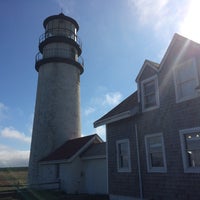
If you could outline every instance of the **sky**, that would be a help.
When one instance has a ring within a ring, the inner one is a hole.
[[[84,72],[81,76],[81,112],[82,136],[97,133],[105,140],[105,127],[93,128],[93,122],[108,112],[137,89],[135,79],[146,58],[159,64],[174,34],[178,33],[195,41],[200,43],[200,28],[199,23],[200,15],[199,10],[200,4],[199,0],[113,0],[32,0],[0,0],[0,25],[1,29],[0,34],[0,88],[0,167],[27,166],[29,157],[36,92],[38,74],[35,70],[35,56],[38,51],[38,44],[39,36],[44,33],[43,20],[49,16],[62,13],[73,18],[77,21],[80,27],[78,34],[81,39],[83,45],[82,50],[82,56],[84,59]]]

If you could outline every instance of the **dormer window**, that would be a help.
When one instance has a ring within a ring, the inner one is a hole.
[[[198,75],[195,59],[190,59],[179,65],[177,65],[174,71],[175,86],[176,98],[176,102],[179,102],[191,99],[196,97],[197,95],[198,94],[196,89],[199,84]]]
[[[157,76],[154,76],[152,77],[142,81],[141,83],[142,99],[142,110],[145,111],[151,110],[156,108],[159,107],[159,102],[158,85]]]

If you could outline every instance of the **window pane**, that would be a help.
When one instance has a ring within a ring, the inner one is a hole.
[[[120,168],[128,167],[128,150],[127,143],[120,143],[119,146],[119,158],[120,156],[119,162]]]
[[[121,142],[120,144],[119,142],[117,146],[118,150],[118,168],[121,169],[128,169],[129,167],[129,155],[128,146],[128,142]]]
[[[190,62],[186,64],[181,66],[179,70],[178,69],[179,77],[179,81],[182,82],[189,80],[194,79],[195,75],[195,67],[192,62]]]
[[[197,82],[196,80],[197,76],[196,67],[192,61],[193,60],[189,61],[184,64],[179,66],[176,72],[177,90],[178,94],[178,98],[180,99],[186,97],[190,97],[195,96],[196,92]]]
[[[161,136],[156,136],[148,138],[149,144],[151,147],[155,146],[156,145],[160,145],[161,147],[161,143],[162,141]]]
[[[119,162],[120,168],[128,168],[129,164],[128,163],[128,156],[120,156],[120,164]]]
[[[127,155],[128,151],[127,143],[120,143],[119,146],[120,154],[123,155]]]
[[[162,137],[160,136],[155,136],[153,137],[149,137],[147,141],[148,143],[149,160],[150,167],[164,167],[163,153],[162,146]]]
[[[144,87],[144,104],[145,108],[151,107],[156,105],[155,86],[155,81],[153,80],[149,82],[148,82],[143,85]]]
[[[196,91],[195,89],[196,87],[196,80],[194,79],[187,81],[180,84],[180,97],[191,96],[195,95]]]
[[[186,153],[188,161],[188,166],[191,167],[200,167],[200,133],[192,133],[190,134],[185,134],[185,140],[186,152],[188,153]]]
[[[156,101],[155,94],[151,94],[153,95],[149,95],[145,97],[145,106],[146,108],[149,107],[156,105]]]
[[[144,85],[144,91],[145,95],[147,95],[155,92],[155,86],[154,81],[151,81],[145,84]]]
[[[163,167],[164,166],[162,152],[154,152],[156,153],[151,153],[150,156],[151,167]]]

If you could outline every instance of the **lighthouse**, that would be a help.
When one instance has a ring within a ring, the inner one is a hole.
[[[45,31],[39,38],[39,52],[36,56],[35,68],[38,73],[38,80],[33,127],[32,135],[31,150],[30,156],[28,181],[30,185],[38,185],[41,181],[39,175],[39,161],[52,152],[61,145],[68,140],[80,137],[81,136],[80,113],[80,76],[83,72],[83,61],[81,57],[82,49],[81,41],[77,35],[79,28],[78,23],[73,19],[61,13],[61,14],[50,16],[44,20],[43,24]]]

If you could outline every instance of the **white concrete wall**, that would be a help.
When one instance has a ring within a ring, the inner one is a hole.
[[[106,159],[94,159],[90,160],[83,160],[83,183],[82,192],[92,194],[107,194],[107,172]]]
[[[75,194],[80,193],[81,187],[81,180],[82,182],[81,172],[82,164],[80,159],[78,158],[76,158],[72,163],[68,163],[62,164],[60,166],[60,175],[61,185],[61,189],[67,193],[71,194]]]
[[[71,163],[65,163],[60,165],[60,173],[61,189],[67,193],[72,194],[82,193],[95,194],[107,194],[107,176],[106,159],[82,160],[78,157]]]

